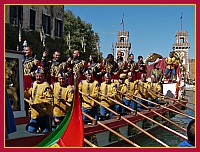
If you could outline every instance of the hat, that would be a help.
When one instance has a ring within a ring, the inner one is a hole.
[[[88,68],[85,72],[85,76],[87,74],[92,74],[92,71],[89,69]]]
[[[111,76],[109,72],[105,74],[104,77],[107,78],[111,78]]]
[[[121,79],[125,79],[126,78],[126,74],[122,73],[123,74],[120,74],[119,78]]]
[[[133,76],[135,74],[133,72],[129,72],[128,75],[129,76]]]
[[[155,78],[157,77],[155,76],[157,75],[153,74],[151,75],[151,79],[152,77]]]
[[[38,66],[36,71],[34,72],[40,74],[44,74],[44,70],[43,67]]]
[[[58,75],[59,78],[66,78],[66,74],[62,72],[64,71],[61,70]]]

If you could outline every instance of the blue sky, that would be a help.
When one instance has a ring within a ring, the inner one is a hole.
[[[107,54],[111,53],[112,43],[117,42],[117,35],[118,31],[122,30],[122,25],[120,24],[124,13],[124,30],[129,31],[129,40],[131,44],[131,51],[135,56],[135,60],[137,60],[137,56],[141,55],[145,58],[151,53],[155,52],[160,54],[164,57],[167,57],[170,51],[172,51],[172,45],[175,41],[175,35],[177,31],[180,31],[181,27],[180,17],[182,13],[182,31],[188,31],[189,36],[188,40],[191,45],[189,52],[189,58],[195,58],[195,5],[100,5],[71,5],[69,6],[65,5],[65,10],[71,10],[75,16],[79,16],[81,20],[92,24],[92,29],[99,34],[100,38],[100,51],[103,52],[103,57],[107,57]]]

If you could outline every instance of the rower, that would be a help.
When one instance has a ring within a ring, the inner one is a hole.
[[[118,80],[114,80],[114,82],[116,86],[117,93],[116,98],[117,101],[121,103],[123,102],[123,93],[122,95],[121,90],[124,86],[124,82],[126,77],[126,74],[122,73],[122,75],[121,73]],[[115,105],[116,111],[118,113],[122,113],[122,108],[124,107],[120,107],[122,106],[118,104]]]
[[[138,101],[139,102],[147,106],[148,106],[148,102],[144,100],[143,100],[140,98],[148,99],[148,84],[146,80],[146,75],[144,72],[141,76],[141,78],[138,83],[138,91],[139,89],[137,96],[140,97],[142,97],[137,99]],[[143,105],[138,104],[137,106],[137,110],[140,111],[141,111],[142,108],[145,108],[141,106]]]
[[[123,99],[123,104],[130,107],[131,109],[136,110],[137,106],[137,104],[130,98],[134,98],[134,99],[136,98],[132,96],[135,95],[137,95],[138,91],[138,81],[134,81],[134,74],[133,72],[129,72],[128,75],[128,79],[125,80],[125,84],[124,87],[123,87],[121,92],[124,93],[125,93],[125,97]],[[128,111],[123,107],[122,108],[122,112],[125,113]]]
[[[97,120],[98,120],[98,110],[99,106],[92,100],[89,98],[87,97],[89,96],[97,100],[99,91],[99,84],[95,79],[94,81],[93,75],[91,70],[87,69],[85,73],[86,80],[81,80],[78,86],[79,87],[79,91],[80,91],[84,94],[80,94],[82,95],[81,102],[82,100],[82,112],[85,113],[94,118]],[[88,119],[84,114],[83,116],[83,120],[85,124]]]
[[[71,102],[73,98],[73,89],[71,85],[68,85],[66,77],[66,74],[61,71],[60,71],[58,75],[58,82],[56,82],[51,85],[52,91],[53,89],[54,99],[54,106],[53,110],[54,122],[55,126],[57,126],[61,123],[65,116],[69,108],[69,106],[65,103],[71,103]]]
[[[103,106],[99,106],[101,107],[100,108],[100,113],[101,115],[100,120],[110,119],[109,118],[111,117],[109,116],[113,116],[115,115],[106,109],[107,108],[102,107],[104,106],[109,108],[115,111],[115,103],[111,100],[108,99],[108,97],[113,98],[117,95],[117,91],[114,83],[111,82],[111,76],[109,72],[104,75],[105,82],[101,83],[100,90],[101,94],[102,94],[101,98],[101,102]]]
[[[149,92],[148,90],[149,98],[150,100],[155,103],[158,103],[158,97],[160,92],[161,94],[161,85],[160,84],[156,82],[156,75],[154,74],[152,75],[151,76],[151,82],[147,83],[149,84]],[[155,106],[153,104],[149,103],[149,106]]]

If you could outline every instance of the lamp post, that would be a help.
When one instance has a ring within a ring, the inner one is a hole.
[[[85,49],[86,45],[85,40],[83,35],[82,38],[81,43],[83,51],[85,54]]]
[[[70,31],[67,31],[66,34],[66,38],[68,49],[71,50],[71,44]]]

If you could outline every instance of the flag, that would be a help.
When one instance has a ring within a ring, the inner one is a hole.
[[[7,89],[5,92],[5,100],[6,98],[5,105],[6,103],[5,108],[5,121],[6,125],[4,126],[6,126],[5,131],[6,129],[6,139],[8,138],[8,134],[14,132],[16,132],[16,125],[13,113],[11,106],[11,105],[8,93],[7,94]]]
[[[122,18],[120,25],[121,23],[121,25],[124,24],[124,22]]]
[[[80,103],[80,99],[78,91],[78,89],[76,86],[77,90],[76,88],[74,95],[74,98],[72,102],[72,106],[69,109],[64,119],[61,123],[56,129],[56,130],[52,132],[49,136],[36,146],[37,147],[82,147],[84,144],[84,136],[82,114]]]

